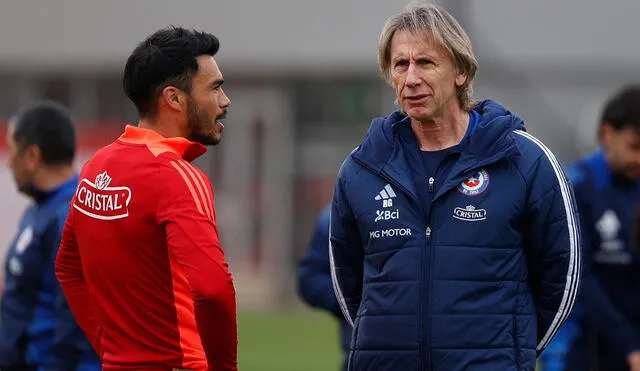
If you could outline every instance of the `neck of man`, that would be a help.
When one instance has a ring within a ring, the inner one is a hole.
[[[460,143],[464,137],[468,127],[470,118],[468,112],[464,111],[456,101],[455,104],[445,105],[441,112],[437,113],[431,118],[425,121],[411,120],[411,126],[416,137],[421,151],[436,151],[446,149],[454,146]]]
[[[44,167],[34,175],[33,181],[33,185],[37,190],[45,192],[55,189],[75,176],[75,173],[72,165],[60,165],[56,166],[52,166]]]
[[[177,125],[178,119],[169,117],[160,118],[158,114],[154,116],[146,117],[139,120],[138,127],[146,129],[152,130],[163,136],[167,138],[186,137],[186,134],[182,132],[179,125]]]

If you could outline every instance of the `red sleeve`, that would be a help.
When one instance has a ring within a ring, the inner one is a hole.
[[[97,354],[101,354],[100,334],[101,332],[95,308],[95,303],[88,288],[83,272],[80,256],[77,245],[73,220],[74,210],[72,206],[63,229],[60,247],[56,258],[55,269],[56,275],[71,310],[78,324],[84,332]],[[75,198],[70,202],[73,205]]]
[[[195,318],[210,371],[237,371],[237,328],[235,291],[232,278],[220,245],[217,228],[214,223],[212,195],[209,191],[209,181],[188,164],[181,161],[172,163],[172,168],[167,172],[169,176],[163,184],[162,194],[160,198],[158,215],[160,221],[165,228],[168,246],[176,261],[183,269],[191,287],[194,300]]]

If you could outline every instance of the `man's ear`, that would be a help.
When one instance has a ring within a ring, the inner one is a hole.
[[[598,130],[598,139],[601,144],[606,146],[610,141],[612,135],[614,131],[615,130],[611,124],[607,122],[603,122],[600,126]]]
[[[23,151],[21,156],[24,160],[24,162],[29,169],[34,169],[43,162],[41,149],[37,145],[33,144],[26,147]]]
[[[181,90],[173,86],[166,86],[162,91],[160,97],[161,101],[160,103],[175,111],[184,111],[188,104],[186,94]]]
[[[457,72],[455,80],[455,83],[457,88],[462,86],[466,83],[467,79],[467,73],[466,71],[462,69],[458,69]]]

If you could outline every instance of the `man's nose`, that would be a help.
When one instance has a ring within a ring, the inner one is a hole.
[[[224,108],[229,107],[231,102],[229,98],[224,91],[223,89],[222,91],[222,95],[221,99],[220,104],[222,108]]]
[[[407,77],[405,81],[405,85],[409,87],[411,87],[416,86],[420,84],[421,80],[419,72],[419,68],[413,63],[410,63],[408,67],[407,73]]]

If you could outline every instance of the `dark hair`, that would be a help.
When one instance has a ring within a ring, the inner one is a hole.
[[[154,114],[156,109],[155,100],[165,86],[174,86],[190,94],[192,78],[198,71],[198,65],[196,57],[203,55],[215,55],[219,48],[219,41],[215,36],[208,33],[176,27],[170,27],[157,31],[137,46],[127,60],[124,71],[123,84],[124,90],[127,96],[135,105],[141,117]]]
[[[607,123],[617,130],[632,127],[640,131],[640,84],[634,84],[625,86],[609,99],[603,110],[601,118],[600,125]]]
[[[62,105],[52,101],[39,101],[23,109],[11,120],[14,127],[13,138],[21,151],[32,145],[36,145],[40,150],[44,163],[51,165],[71,165],[74,159],[76,150],[76,130],[70,111]]]

